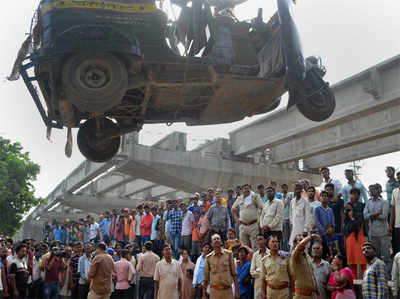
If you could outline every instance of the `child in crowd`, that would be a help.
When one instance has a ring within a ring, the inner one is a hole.
[[[329,250],[329,255],[328,260],[330,261],[332,260],[334,256],[341,255],[345,255],[343,236],[340,234],[335,232],[335,229],[333,224],[327,224],[326,227],[326,234],[327,232],[326,239],[326,243]]]

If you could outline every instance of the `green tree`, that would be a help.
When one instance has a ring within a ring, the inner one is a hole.
[[[32,183],[35,181],[40,171],[40,166],[31,161],[27,152],[22,152],[23,148],[18,142],[13,143],[9,140],[0,137],[0,232],[9,236],[13,236],[21,226],[24,215],[33,207],[41,203],[42,199],[34,197],[34,193],[35,189]]]

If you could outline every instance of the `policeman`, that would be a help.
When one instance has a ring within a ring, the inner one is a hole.
[[[232,284],[234,281],[235,289],[235,298],[238,299],[240,298],[239,294],[237,274],[235,263],[231,252],[222,248],[222,243],[221,238],[218,234],[214,234],[211,239],[214,250],[206,258],[204,270],[203,299],[207,299],[207,287],[210,282],[210,299],[229,299],[233,298]]]
[[[311,298],[315,295],[318,295],[318,291],[311,258],[305,251],[306,246],[312,239],[316,239],[321,242],[320,236],[316,234],[312,234],[304,239],[296,245],[291,255],[289,263],[289,267],[292,278],[295,286],[294,299],[302,299]]]

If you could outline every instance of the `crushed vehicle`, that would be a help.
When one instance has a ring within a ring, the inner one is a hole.
[[[318,57],[304,58],[301,42],[292,12],[293,6],[292,0],[277,0],[278,10],[268,22],[264,22],[262,9],[258,9],[257,17],[249,21],[238,21],[233,12],[233,7],[247,0],[170,0],[174,6],[179,7],[180,15],[172,21],[163,10],[164,1],[142,0],[42,0],[35,15],[29,36],[21,48],[10,79],[15,80],[21,75],[49,131],[53,128],[68,128],[67,156],[71,154],[72,141],[71,128],[78,128],[77,143],[82,154],[91,161],[102,162],[109,160],[118,152],[122,134],[142,129],[143,124],[185,122],[188,126],[226,123],[240,120],[246,117],[268,112],[277,108],[284,93],[289,92],[289,107],[296,106],[305,117],[313,121],[323,121],[330,117],[335,108],[335,99],[328,83],[323,80],[326,70]]]

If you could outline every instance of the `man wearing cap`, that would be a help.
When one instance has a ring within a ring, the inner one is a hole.
[[[289,299],[289,286],[290,282],[289,267],[289,259],[287,256],[283,257],[279,255],[279,241],[277,237],[272,234],[267,240],[270,251],[262,258],[261,263],[262,292],[262,298],[285,299]]]
[[[283,202],[275,197],[275,188],[272,186],[268,186],[266,190],[266,201],[262,210],[260,218],[260,228],[266,240],[271,235],[276,235],[281,241],[282,237],[282,227],[283,211],[284,207]]]
[[[390,265],[391,261],[390,254],[390,244],[388,234],[388,229],[387,222],[389,206],[388,207],[388,202],[383,200],[380,195],[380,187],[376,184],[371,187],[371,194],[372,198],[369,200],[367,202],[364,209],[364,218],[368,223],[369,230],[368,235],[368,241],[373,244],[377,251],[377,256],[382,257],[386,265],[386,271],[388,278],[390,275]]]
[[[208,284],[210,284],[210,299],[227,299],[233,298],[232,289],[232,282],[235,286],[235,298],[239,299],[239,294],[237,272],[232,253],[229,251],[222,248],[222,243],[221,238],[217,233],[211,238],[214,251],[207,255],[204,268],[203,295],[203,299],[207,299],[207,292]]]
[[[314,270],[312,260],[310,256],[304,251],[311,240],[315,239],[321,242],[319,235],[313,234],[308,236],[298,243],[294,249],[290,257],[289,264],[290,273],[292,278],[294,282],[294,299],[308,298],[312,298],[312,296],[317,294],[318,290],[318,286],[314,274]]]
[[[262,201],[257,194],[251,191],[251,187],[248,183],[243,186],[243,195],[238,198],[235,202],[232,207],[232,212],[236,221],[239,223],[239,238],[241,242],[252,248],[256,250],[257,249],[256,239],[259,232],[258,217],[264,206]],[[239,209],[239,218],[237,215],[237,209]]]
[[[363,276],[362,290],[362,294],[364,299],[374,298],[379,299],[388,298],[388,290],[387,281],[385,275],[385,263],[377,257],[376,248],[373,243],[365,242],[362,247],[363,254],[367,261],[368,266]]]

